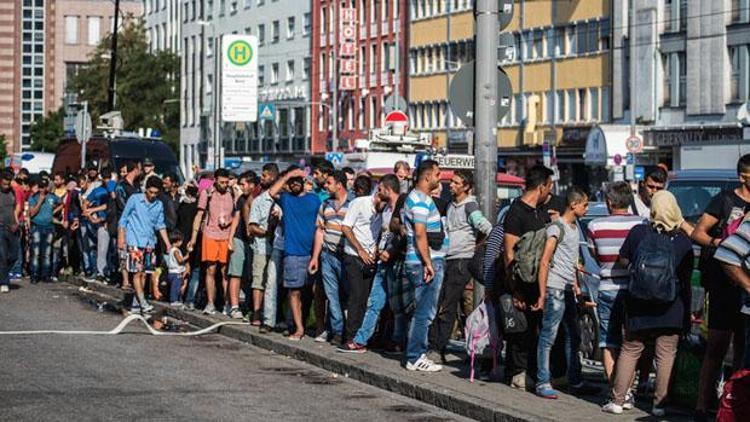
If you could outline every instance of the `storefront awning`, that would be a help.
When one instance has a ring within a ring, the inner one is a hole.
[[[609,167],[615,165],[614,157],[619,154],[622,158],[624,163],[624,158],[628,152],[626,146],[626,141],[631,134],[631,127],[627,125],[597,125],[592,128],[587,137],[584,159],[585,164],[595,166],[604,166]],[[642,134],[639,129],[635,134],[642,138]]]

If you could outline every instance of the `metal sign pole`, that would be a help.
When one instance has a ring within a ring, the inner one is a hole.
[[[81,139],[80,138],[81,144],[81,170],[85,169],[86,159],[86,147],[88,140],[89,136],[87,124],[86,126],[85,122],[82,126],[83,127]],[[86,122],[86,117],[88,114],[88,102],[84,100],[83,105],[83,112],[84,117],[83,121]]]

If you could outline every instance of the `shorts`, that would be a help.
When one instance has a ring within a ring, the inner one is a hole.
[[[256,290],[264,290],[265,282],[266,277],[267,279],[267,268],[269,260],[269,256],[259,253],[254,253],[252,260],[252,276],[251,289]]]
[[[246,255],[246,246],[244,241],[234,238],[232,241],[233,249],[229,258],[229,267],[228,265],[227,275],[231,277],[242,277],[244,274]]]
[[[598,292],[597,305],[597,313],[599,321],[599,333],[598,346],[601,348],[618,349],[622,346],[623,340],[623,332],[625,320],[625,299],[627,295],[627,290],[601,290]]]
[[[726,285],[721,285],[717,286],[712,286],[707,290],[708,296],[708,328],[714,330],[731,331],[735,333],[742,333],[744,328],[742,315],[740,312],[742,305],[742,290],[738,287]],[[729,283],[727,279],[716,282],[719,283]]]
[[[201,245],[202,251],[201,257],[203,262],[217,263],[222,264],[227,264],[229,255],[229,239],[221,240],[211,239],[206,236],[203,236]]]
[[[284,270],[284,287],[292,289],[300,289],[311,284],[313,280],[308,273],[308,267],[310,260],[310,256],[290,256],[288,255],[284,257],[284,262],[283,266]]]
[[[141,248],[129,246],[128,247],[123,260],[125,270],[129,273],[145,273],[150,274],[154,272],[155,259],[154,248],[150,247]]]

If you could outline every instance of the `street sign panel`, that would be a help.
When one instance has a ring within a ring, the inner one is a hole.
[[[645,167],[643,166],[636,166],[634,170],[634,180],[637,181],[641,181],[645,179]]]
[[[325,156],[326,160],[327,160],[333,164],[334,166],[341,165],[343,161],[343,153],[341,152],[327,152]]]
[[[225,122],[256,122],[258,115],[258,105],[257,101],[258,93],[258,41],[257,37],[250,35],[223,35],[221,39],[222,60],[221,89],[221,120]]]
[[[408,117],[404,112],[396,110],[391,112],[387,114],[385,118],[385,122],[386,124],[391,123],[399,123],[408,122]]]
[[[437,155],[430,157],[437,162],[440,168],[449,169],[468,169],[472,170],[475,169],[475,157],[470,155],[452,154],[447,155]]]
[[[498,63],[511,62],[515,60],[516,53],[514,35],[509,32],[504,32],[499,35],[498,50]]]
[[[626,147],[629,152],[634,153],[638,153],[642,151],[643,149],[643,143],[640,137],[636,136],[631,136],[626,139]]]
[[[613,156],[613,161],[616,166],[620,166],[621,165],[623,161],[623,156],[618,153]]]
[[[629,165],[633,165],[635,162],[635,157],[633,153],[630,153],[626,154],[626,164]]]
[[[399,95],[394,93],[387,98],[384,105],[384,109],[387,114],[393,111],[398,110],[404,111],[407,110],[407,103],[405,99]]]
[[[86,110],[81,110],[76,114],[74,129],[76,137],[79,143],[83,143],[88,142],[91,136],[92,132],[92,123],[90,115]]]
[[[473,127],[474,123],[474,86],[475,62],[471,61],[460,68],[451,81],[449,89],[449,103],[451,108],[454,113],[466,126]],[[498,121],[510,111],[510,101],[512,94],[512,88],[510,80],[506,73],[501,69],[497,70],[498,87],[497,96],[490,99],[491,100],[497,101]]]
[[[514,0],[499,0],[499,12],[498,16],[499,22],[499,30],[503,30],[505,28],[509,25],[511,21],[513,16]]]

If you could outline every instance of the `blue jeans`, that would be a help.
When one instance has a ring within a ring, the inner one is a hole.
[[[537,351],[537,388],[550,388],[550,352],[555,342],[560,322],[565,325],[565,349],[568,366],[568,381],[571,386],[577,386],[582,382],[581,365],[578,355],[580,343],[580,335],[577,323],[577,307],[574,293],[571,287],[564,289],[547,288],[543,314],[542,325],[539,337]]]
[[[9,259],[11,260],[10,273],[11,278],[21,278],[23,274],[25,255],[26,242],[28,242],[28,237],[24,235],[24,229],[22,224],[16,231],[17,246],[15,255],[9,255]]]
[[[7,227],[0,225],[0,285],[10,285],[10,269],[15,263],[18,258],[18,252],[20,244],[18,232],[12,233]]]
[[[96,274],[97,241],[97,230],[98,228],[86,220],[82,220],[79,229],[81,244],[81,252],[83,264],[83,270],[86,276],[92,276]]]
[[[407,362],[414,363],[428,350],[428,335],[431,324],[437,312],[439,296],[444,274],[444,263],[442,259],[437,259],[432,261],[434,272],[434,277],[429,283],[425,283],[423,276],[423,266],[419,264],[405,264],[405,275],[415,290],[415,308],[409,328],[406,355]]]
[[[622,346],[623,341],[623,337],[622,333],[625,322],[625,298],[627,295],[627,290],[601,290],[598,292],[596,309],[599,322],[599,348],[618,349]]]
[[[191,275],[187,289],[185,302],[189,304],[194,304],[196,294],[200,284],[201,269],[199,265],[198,267],[191,267]]]
[[[344,327],[344,316],[342,308],[342,304],[339,293],[341,287],[345,282],[345,274],[343,262],[338,256],[328,251],[322,251],[320,258],[320,266],[325,294],[328,300],[328,317],[330,329],[329,335],[342,335]]]
[[[264,293],[263,324],[269,327],[276,327],[277,315],[278,293],[282,285],[283,277],[283,251],[279,249],[273,249],[266,270],[266,281]]]
[[[378,266],[368,300],[366,313],[361,326],[357,332],[353,342],[362,345],[366,345],[374,333],[380,313],[385,305],[387,297],[387,289],[393,284],[393,280],[397,277],[397,271],[399,267],[391,262],[385,263],[380,262]],[[398,344],[403,344],[405,340],[405,318],[403,314],[394,312],[394,330],[392,336],[393,341]]]
[[[169,285],[170,291],[170,302],[174,303],[180,301],[180,297],[182,282],[182,274],[178,273],[169,273],[167,277]]]
[[[30,267],[31,277],[32,280],[49,280],[52,272],[52,244],[54,233],[54,227],[43,227],[32,225],[31,230],[31,246],[32,246]]]

